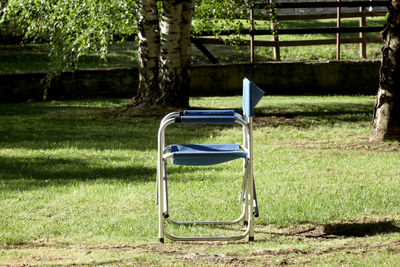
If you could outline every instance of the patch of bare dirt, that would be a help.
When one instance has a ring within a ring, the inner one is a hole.
[[[247,252],[218,253],[208,252],[210,248],[223,246],[242,245],[248,249],[248,243],[244,241],[236,242],[168,242],[164,244],[130,244],[79,246],[47,241],[46,240],[9,246],[8,249],[45,248],[67,248],[82,250],[88,254],[93,253],[97,250],[106,250],[111,253],[155,254],[162,255],[173,261],[177,261],[192,265],[219,265],[223,266],[274,265],[287,265],[305,263],[316,256],[337,253],[345,253],[357,255],[364,255],[380,249],[385,249],[394,253],[400,253],[400,240],[374,243],[362,242],[352,242],[356,239],[349,239],[344,242],[335,243],[331,246],[326,244],[321,248],[321,241],[326,241],[334,239],[338,239],[370,236],[379,234],[400,232],[397,222],[389,220],[373,220],[364,219],[352,221],[344,221],[323,225],[302,225],[286,227],[260,226],[256,228],[258,240],[268,243],[270,236],[284,236],[285,240],[292,237],[296,240],[308,245],[303,248],[290,247],[281,249],[263,249]],[[98,264],[101,265],[147,265],[150,263],[123,260],[119,261],[115,260]]]
[[[209,264],[218,264],[227,265],[227,264],[231,265],[235,263],[240,261],[240,257],[239,257],[235,255],[217,254],[197,253],[190,253],[176,257],[187,262],[194,263],[200,263],[198,262]]]

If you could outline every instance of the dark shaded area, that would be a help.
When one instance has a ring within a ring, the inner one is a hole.
[[[326,235],[330,235],[348,237],[361,237],[380,234],[389,233],[400,233],[400,227],[396,226],[394,221],[384,221],[382,222],[378,222],[352,223],[354,222],[346,223],[340,223],[324,225],[323,228],[323,233]]]
[[[62,185],[85,181],[94,181],[98,179],[103,179],[108,181],[117,180],[122,180],[131,183],[153,182],[156,175],[156,169],[144,167],[140,164],[128,167],[104,167],[90,164],[90,159],[86,160],[82,160],[66,158],[49,158],[47,155],[42,157],[0,157],[0,180],[4,181],[3,190],[31,190],[36,188],[45,186]],[[111,158],[104,159],[109,160],[121,161],[125,159]]]
[[[161,118],[173,110],[168,108],[140,109],[119,107],[119,108],[98,108],[79,106],[53,106],[45,102],[36,103],[0,104],[0,147],[7,148],[50,149],[61,147],[76,147],[80,149],[121,149],[147,151],[157,149],[157,133]],[[202,126],[203,131],[198,131],[198,125],[173,125],[168,127],[166,134],[167,143],[176,143],[181,142],[192,143],[194,139],[220,135],[221,129],[233,126]],[[113,99],[112,104],[119,104],[121,100]],[[240,127],[236,126],[240,135]]]
[[[132,120],[125,119],[121,120],[118,115],[113,109],[69,106],[63,107],[52,106],[47,103],[29,104],[10,104],[0,105],[0,146],[4,148],[14,148],[49,149],[61,146],[94,149],[135,149],[146,150],[150,148],[156,148],[156,126],[140,120],[130,119]],[[141,127],[133,127],[139,124]]]
[[[259,230],[258,233],[265,235],[269,235],[271,234],[281,236],[296,236],[308,238],[325,238],[329,239],[333,238],[350,237],[361,237],[378,235],[383,234],[400,233],[399,222],[394,220],[388,221],[375,221],[355,221],[343,222],[321,225],[310,225],[306,223],[308,225],[298,225],[285,228],[281,228],[277,231],[265,231]]]
[[[366,60],[364,61],[321,61],[299,62],[274,62],[258,63],[199,65],[191,67],[190,96],[196,96],[241,95],[243,78],[246,77],[255,83],[269,95],[319,95],[340,94],[344,95],[365,94],[376,94],[380,61],[374,60]],[[136,93],[138,72],[136,68],[114,68],[110,69],[90,70],[78,70],[74,72],[63,72],[60,76],[56,76],[49,84],[47,95],[48,100],[76,99],[102,97],[133,97]],[[0,102],[18,102],[30,100],[43,100],[46,73],[42,72],[35,73],[12,73],[0,75]]]
[[[331,125],[342,122],[355,122],[364,121],[366,124],[370,122],[372,115],[371,111],[373,107],[373,104],[342,103],[323,103],[321,104],[295,104],[288,109],[283,108],[281,109],[264,107],[255,109],[255,127],[269,126],[270,127],[276,127],[284,125],[290,125],[299,128],[308,128],[316,124]]]
[[[277,109],[269,110],[266,108],[255,108],[255,117],[262,117],[266,116],[294,118],[295,117],[313,117],[336,116],[348,114],[349,115],[371,113],[372,106],[365,104],[341,103],[333,103],[331,104],[328,103],[319,105],[315,104],[296,104],[293,109],[287,110],[282,109],[278,110]]]

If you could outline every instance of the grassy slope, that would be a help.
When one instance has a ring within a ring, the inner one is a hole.
[[[275,97],[264,97],[256,110],[255,133],[255,172],[261,215],[256,221],[256,243],[250,244],[241,242],[227,243],[177,243],[157,244],[157,209],[154,202],[155,184],[156,134],[160,116],[156,110],[145,113],[133,110],[115,109],[130,100],[102,100],[9,104],[0,104],[0,264],[114,264],[118,265],[159,264],[161,260],[166,264],[285,264],[352,264],[357,265],[396,264],[399,260],[399,182],[400,173],[396,167],[400,162],[398,143],[371,144],[367,142],[373,97],[362,96],[346,97]],[[209,168],[205,171],[197,168],[172,167],[170,174],[171,211],[175,218],[190,219],[196,215],[205,218],[233,216],[238,214],[236,201],[240,182],[240,166],[233,162]],[[206,127],[200,130],[193,126],[170,129],[167,141],[173,143],[180,141],[187,143],[205,142],[214,143],[240,141],[240,130],[230,127]],[[241,109],[241,97],[192,98],[191,105],[197,107]],[[212,229],[208,227],[180,228],[168,228],[178,234],[237,233],[239,227]]]

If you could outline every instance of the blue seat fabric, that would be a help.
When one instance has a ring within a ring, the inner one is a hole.
[[[187,110],[183,111],[183,116],[234,116],[235,114],[234,110]]]
[[[173,153],[172,164],[177,165],[202,166],[218,164],[240,158],[247,158],[247,153],[240,150],[240,146],[237,144],[204,144],[200,145],[172,145],[165,149]]]

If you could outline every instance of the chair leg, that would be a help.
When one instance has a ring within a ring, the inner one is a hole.
[[[245,218],[244,222],[243,222],[246,227],[248,224],[248,205],[247,200],[246,200],[248,196],[248,192],[247,187],[248,189],[249,171],[249,159],[246,159],[244,163],[244,169],[243,182],[240,196],[240,200],[244,202],[245,208],[245,214],[244,218]]]
[[[254,195],[253,204],[253,214],[255,217],[259,217],[259,213],[258,204],[256,192],[255,186],[254,175],[253,177],[253,197]]]
[[[158,191],[159,219],[159,233],[158,238],[159,242],[163,243],[164,241],[164,219],[165,219],[163,215],[164,209],[164,188],[162,179],[164,170],[162,167],[164,159],[160,159],[159,162],[159,167],[158,165],[159,170],[157,179]]]
[[[243,214],[238,218],[231,221],[206,221],[184,222],[176,222],[169,219],[168,195],[167,176],[167,163],[165,159],[161,158],[158,165],[157,182],[157,187],[158,195],[157,195],[159,207],[159,237],[158,239],[160,243],[164,243],[166,237],[169,239],[179,241],[217,241],[215,240],[226,241],[239,240],[248,237],[249,242],[254,241],[254,213],[259,210],[256,208],[257,204],[255,189],[252,173],[252,165],[250,160],[245,160],[243,183],[239,201],[243,202]],[[198,224],[233,224],[238,223],[243,219],[246,226],[246,230],[242,235],[238,236],[202,237],[177,237],[169,234],[165,229],[165,222],[167,221],[171,223],[179,225]]]
[[[163,175],[163,191],[164,189],[163,213],[164,218],[168,218],[169,216],[168,194],[167,179],[167,162],[168,161],[164,160],[164,163],[163,168],[164,166]]]
[[[254,187],[252,163],[250,159],[248,173],[249,173],[248,177],[247,190],[247,201],[249,216],[248,215],[249,221],[249,230],[248,241],[250,242],[254,241],[254,216],[253,212],[254,206]]]

